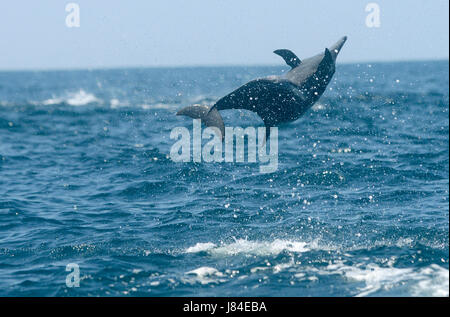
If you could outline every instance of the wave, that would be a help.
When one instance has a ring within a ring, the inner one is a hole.
[[[356,282],[353,295],[358,297],[395,294],[395,295],[444,297],[449,296],[449,270],[436,264],[431,264],[425,267],[394,267],[395,259],[392,259],[383,265],[376,263],[355,262],[351,255],[344,253],[342,255],[351,259],[331,261],[324,267],[320,268],[302,264],[294,258],[299,254],[304,254],[305,259],[309,258],[310,253],[318,250],[329,252],[330,248],[321,246],[315,242],[308,244],[304,242],[278,239],[270,242],[239,239],[231,243],[216,244],[211,242],[198,243],[184,250],[184,254],[198,254],[205,253],[210,256],[217,257],[224,257],[242,255],[251,257],[258,256],[264,257],[269,256],[277,256],[284,251],[290,253],[288,261],[284,260],[280,261],[273,259],[272,265],[261,265],[257,261],[250,267],[234,267],[236,271],[225,270],[221,272],[215,268],[204,266],[185,273],[188,277],[181,280],[190,284],[196,283],[205,284],[226,282],[235,277],[240,280],[254,277],[258,275],[267,277],[273,274],[278,274],[282,272],[291,276],[292,283],[309,283],[331,277],[345,279],[348,283]],[[410,243],[407,239],[404,243]]]
[[[0,100],[0,107],[31,106],[53,106],[66,105],[76,107],[91,105],[98,105],[102,106],[107,105],[110,109],[128,108],[138,108],[144,110],[166,110],[175,112],[179,108],[179,104],[173,103],[157,102],[153,103],[139,102],[135,104],[130,103],[128,100],[120,100],[116,98],[112,98],[108,100],[104,100],[91,93],[89,93],[83,90],[76,91],[78,92],[69,93],[65,96],[61,97],[54,97],[38,101],[34,100],[22,102],[12,102],[4,100]],[[186,102],[186,104],[191,104],[191,102]]]
[[[194,246],[190,247],[185,250],[186,253],[191,253],[206,252],[213,255],[220,256],[226,256],[242,254],[247,255],[257,255],[261,256],[268,255],[277,255],[284,251],[295,253],[302,253],[310,250],[306,246],[307,244],[303,242],[284,240],[277,239],[271,242],[255,241],[251,241],[243,239],[237,239],[235,242],[218,246],[213,243],[198,243]]]
[[[303,267],[291,259],[289,262],[263,266],[253,266],[248,272],[237,269],[233,270],[227,269],[222,272],[215,268],[203,266],[187,272],[180,279],[182,283],[193,284],[218,284],[227,282],[235,278],[241,280],[258,276],[268,277],[272,274],[286,273],[290,275],[291,285],[306,283],[313,283],[318,280],[323,280],[333,276],[339,276],[347,281],[356,283],[353,293],[354,297],[377,296],[389,296],[389,294],[426,297],[449,297],[449,270],[435,264],[420,268],[398,268],[391,266],[383,267],[373,263],[366,264],[358,263],[351,265],[347,265],[342,261],[328,264],[325,268],[319,269],[309,266]]]
[[[214,268],[204,266],[206,267],[200,267],[186,273],[186,277],[182,278],[182,282],[192,284],[199,283],[203,285],[212,283],[216,284],[227,281],[224,278],[225,275],[221,272]]]
[[[407,292],[414,296],[432,296],[445,297],[449,296],[449,270],[432,263],[430,266],[418,269],[408,268],[382,267],[372,263],[363,267],[358,265],[349,266],[341,263],[331,264],[327,266],[326,271],[320,272],[323,274],[342,274],[346,279],[365,283],[365,285],[356,296],[360,297],[367,296],[382,290],[387,290],[405,285],[410,290]]]
[[[69,93],[68,96],[64,97],[51,98],[44,101],[40,103],[43,105],[52,105],[65,104],[73,106],[82,106],[94,103],[101,103],[102,101],[93,94],[85,92],[85,91],[81,89],[77,92],[73,93]]]

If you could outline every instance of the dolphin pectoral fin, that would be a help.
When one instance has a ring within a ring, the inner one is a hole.
[[[213,127],[218,128],[221,134],[221,138],[224,139],[225,133],[225,129],[223,120],[219,112],[215,106],[211,108],[205,105],[191,105],[193,106],[188,106],[178,111],[175,115],[182,115],[190,117],[194,119],[199,119],[208,127]]]
[[[294,68],[300,65],[301,64],[301,60],[291,51],[287,49],[277,49],[279,50],[275,50],[274,53],[282,57],[286,63],[286,64],[292,68]]]

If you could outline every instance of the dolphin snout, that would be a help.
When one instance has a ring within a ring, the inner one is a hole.
[[[347,36],[345,36],[340,39],[334,44],[329,48],[329,50],[334,60],[336,60],[337,55],[340,53],[342,47],[346,41],[347,40]]]

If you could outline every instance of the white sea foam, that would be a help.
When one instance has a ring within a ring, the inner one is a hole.
[[[99,102],[99,99],[95,97],[95,95],[88,93],[86,93],[83,89],[78,92],[70,95],[70,96],[66,101],[67,104],[74,106],[81,106],[96,102]]]
[[[259,241],[251,241],[243,239],[239,239],[231,243],[219,245],[219,246],[213,243],[198,243],[194,246],[190,247],[185,250],[186,253],[207,252],[212,255],[217,256],[251,255],[257,255],[261,256],[268,255],[276,255],[284,251],[296,253],[308,252],[307,244],[303,242],[284,240],[277,239],[271,242]]]
[[[48,99],[42,102],[43,105],[53,105],[62,103],[65,100],[62,98],[52,98]]]
[[[449,270],[443,268],[436,264],[432,264],[431,266],[424,268],[419,272],[421,277],[417,282],[413,289],[413,294],[417,296],[430,296],[449,297]]]
[[[195,246],[187,248],[185,251],[187,253],[196,253],[200,252],[207,251],[216,247],[217,246],[213,243],[209,242],[205,243],[197,243]]]
[[[200,267],[186,273],[187,277],[183,279],[183,281],[191,284],[195,283],[199,283],[205,285],[205,284],[216,283],[224,282],[225,280],[223,278],[225,275],[216,269],[211,267],[205,267],[207,266],[203,267]]]
[[[117,108],[121,106],[121,104],[119,100],[115,98],[114,98],[110,100],[110,107],[114,109],[115,108]]]
[[[434,264],[427,267],[418,269],[408,268],[382,267],[372,263],[365,266],[360,265],[350,266],[341,263],[330,264],[327,268],[327,272],[320,272],[327,274],[341,274],[347,279],[365,283],[365,287],[361,288],[357,296],[365,296],[370,295],[380,290],[388,290],[394,287],[401,287],[405,284],[408,290],[406,292],[414,296],[449,296],[449,270]]]
[[[267,266],[256,266],[250,269],[250,274],[276,274],[283,271],[290,271],[296,279],[320,280],[321,276],[334,275],[340,275],[350,283],[355,282],[355,296],[367,296],[381,294],[391,291],[395,294],[411,296],[449,296],[449,270],[436,264],[421,268],[409,267],[400,268],[394,266],[395,260],[386,261],[386,266],[372,263],[358,263],[350,265],[344,260],[328,264],[324,269],[309,266],[305,266],[291,258],[289,262],[267,264]],[[309,243],[279,239],[272,241],[252,241],[240,239],[230,243],[215,244],[211,242],[199,243],[186,249],[185,253],[196,253],[205,252],[212,256],[223,257],[241,255],[249,255],[265,256],[276,255],[284,251],[295,253],[307,252],[311,249],[332,250],[336,248],[319,245],[317,241]],[[188,273],[196,277],[189,282],[210,283],[217,283],[232,276],[227,276],[212,268],[202,267]],[[412,239],[403,239],[396,242],[401,245],[408,245],[412,244]],[[247,278],[248,275],[235,274],[237,279]]]
[[[94,94],[88,93],[81,89],[81,90],[78,91],[74,93],[70,93],[65,97],[54,97],[40,102],[40,104],[47,105],[55,105],[63,103],[65,103],[72,106],[82,106],[90,104],[90,103],[101,102],[100,98],[99,100]]]

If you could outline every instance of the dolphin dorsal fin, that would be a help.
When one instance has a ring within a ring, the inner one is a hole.
[[[282,57],[286,63],[288,65],[293,68],[294,68],[300,65],[301,64],[301,60],[291,51],[287,49],[277,49],[279,50],[275,50],[274,53]]]
[[[324,55],[324,56],[318,67],[318,70],[322,71],[324,69],[328,69],[330,65],[334,64],[334,60],[331,53],[328,48],[325,48]]]

